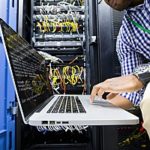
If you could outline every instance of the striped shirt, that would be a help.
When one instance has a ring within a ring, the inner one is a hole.
[[[150,29],[150,0],[145,0],[144,3],[133,8],[126,10],[126,12],[122,22],[122,25],[119,32],[117,40],[116,49],[121,66],[121,71],[122,75],[125,75],[133,73],[134,69],[141,64],[142,64],[146,61],[150,61],[150,33],[145,32],[133,24],[128,18],[132,18],[131,19],[139,24],[146,29]],[[143,97],[144,89],[140,90],[141,91],[130,93],[125,93],[119,94],[122,96],[126,98],[131,101],[134,105],[139,105]]]

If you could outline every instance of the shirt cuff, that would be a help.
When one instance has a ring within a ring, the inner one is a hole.
[[[142,89],[136,92],[128,93],[122,93],[119,95],[127,99],[136,106],[139,106],[141,101],[142,101],[144,92],[144,89]]]
[[[150,80],[150,63],[146,63],[148,64],[142,64],[140,65],[136,68],[135,69],[133,73],[134,75],[138,77],[138,79],[142,82],[145,87]]]

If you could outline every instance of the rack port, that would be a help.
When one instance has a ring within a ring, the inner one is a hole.
[[[53,124],[54,126],[55,122],[56,121],[49,121],[49,124]]]
[[[48,124],[48,121],[42,121],[42,124]]]
[[[62,124],[69,124],[69,122],[67,121],[63,121]]]

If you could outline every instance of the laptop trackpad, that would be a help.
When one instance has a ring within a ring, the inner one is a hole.
[[[112,104],[107,100],[96,100],[98,99],[94,100],[92,104],[94,105],[98,105],[106,107],[117,107]]]

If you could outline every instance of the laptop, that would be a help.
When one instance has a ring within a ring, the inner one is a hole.
[[[11,74],[18,103],[22,117],[24,123],[33,126],[56,126],[61,125],[65,126],[69,125],[113,125],[138,124],[139,118],[122,109],[114,106],[107,101],[99,98],[96,103],[90,104],[89,95],[54,95],[52,87],[46,69],[45,61],[43,57],[24,39],[20,36],[9,26],[0,18],[0,31],[6,55],[7,60],[9,65]]]

